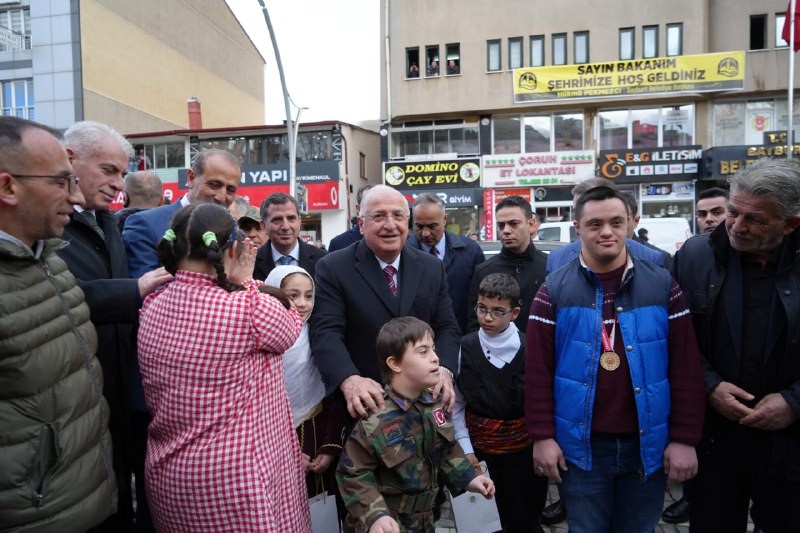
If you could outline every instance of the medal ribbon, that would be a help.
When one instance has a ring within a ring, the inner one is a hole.
[[[614,352],[614,343],[616,326],[617,320],[615,316],[612,328],[611,335],[609,336],[604,321],[601,326],[602,334],[602,344],[604,352]]]

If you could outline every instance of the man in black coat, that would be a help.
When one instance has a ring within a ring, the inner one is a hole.
[[[408,245],[417,248],[438,258],[443,262],[447,275],[449,293],[455,315],[462,332],[466,332],[467,323],[469,315],[474,313],[474,309],[469,308],[469,293],[476,266],[485,261],[484,253],[478,244],[474,241],[445,230],[447,219],[444,202],[436,194],[424,193],[416,197],[413,209],[413,226],[415,234],[408,237]]]
[[[519,316],[514,321],[520,331],[525,332],[527,327],[531,303],[545,277],[547,262],[547,255],[536,249],[531,240],[531,231],[538,224],[529,202],[520,196],[509,196],[500,201],[495,208],[495,217],[499,238],[502,244],[500,253],[476,267],[470,291],[469,309],[474,309],[477,303],[479,283],[490,273],[507,273],[514,277],[520,286]],[[479,327],[476,314],[472,311],[469,316],[467,331],[476,331]]]
[[[675,255],[674,276],[687,296],[701,353],[708,401],[703,440],[698,448],[699,474],[693,481],[690,521],[692,531],[745,531],[749,504],[752,499],[752,521],[764,531],[795,531],[800,515],[797,504],[800,498],[800,328],[800,170],[792,161],[762,159],[744,168],[733,177],[725,222],[711,232],[689,239]]]
[[[331,240],[328,249],[331,252],[344,248],[362,239],[361,231],[356,217],[354,217],[352,227],[348,230],[338,235]],[[359,188],[356,195],[356,201],[355,208],[358,213],[363,196],[366,192],[375,186],[371,184]]]
[[[138,319],[138,310],[144,297],[172,277],[163,269],[149,272],[137,279],[129,279],[125,251],[115,216],[108,211],[110,204],[122,189],[129,158],[133,153],[131,146],[118,132],[102,124],[87,121],[76,123],[65,132],[64,144],[85,201],[82,206],[76,206],[63,238],[70,244],[57,252],[67,264],[84,292],[98,336],[98,357],[103,369],[103,392],[110,409],[109,428],[112,436],[114,468],[119,492],[118,512],[103,524],[107,530],[128,531],[132,525],[132,506],[130,484],[130,456],[131,415],[129,401],[129,377],[131,350],[131,327]]]
[[[383,407],[384,390],[381,381],[379,366],[375,353],[375,343],[378,331],[387,321],[400,316],[414,316],[428,323],[433,329],[441,368],[436,393],[442,392],[442,405],[453,407],[454,400],[452,374],[457,368],[460,334],[448,293],[446,275],[442,262],[428,254],[405,245],[408,233],[409,207],[403,195],[388,186],[378,185],[365,195],[359,220],[364,238],[354,245],[327,255],[318,262],[316,273],[316,300],[310,328],[312,353],[329,392],[338,388],[343,392],[351,417],[362,417]]]
[[[276,265],[294,265],[303,268],[313,277],[316,263],[328,251],[305,243],[299,237],[301,221],[296,200],[288,194],[282,193],[274,193],[263,201],[261,207],[261,216],[266,227],[270,242],[260,247],[258,251],[253,275],[255,279],[265,280]]]

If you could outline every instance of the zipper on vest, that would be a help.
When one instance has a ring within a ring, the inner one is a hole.
[[[39,509],[43,506],[53,472],[56,468],[58,463],[58,452],[55,437],[55,433],[52,426],[48,424],[41,427],[39,434],[39,440],[31,469],[32,493],[33,504]]]

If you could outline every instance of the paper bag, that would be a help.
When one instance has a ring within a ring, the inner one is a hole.
[[[495,500],[487,500],[481,494],[466,492],[458,497],[451,497],[451,503],[455,522],[458,533],[482,533],[493,532],[502,530]],[[490,477],[485,463],[481,462],[482,470]]]
[[[328,493],[324,492],[309,499],[309,504],[313,533],[340,533],[335,496]]]

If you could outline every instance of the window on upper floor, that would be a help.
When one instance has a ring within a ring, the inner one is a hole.
[[[783,39],[782,34],[786,18],[785,12],[780,13],[775,13],[775,48],[783,48],[788,47],[788,43]],[[795,32],[797,35],[800,30],[799,26],[795,25]]]
[[[412,79],[413,78],[420,78],[420,72],[419,47],[414,47],[412,48],[406,48],[406,78]]]
[[[565,113],[497,116],[493,118],[493,154],[516,153],[528,153],[579,150],[583,149],[583,111],[573,111]]]
[[[574,63],[577,64],[589,63],[589,31],[574,32],[573,47]]]
[[[401,159],[411,156],[446,154],[455,154],[459,156],[476,155],[480,154],[479,135],[479,127],[477,122],[468,122],[461,119],[432,121],[408,122],[399,127],[392,127],[390,137],[390,145],[389,150],[391,159]]]
[[[14,50],[31,49],[30,11],[28,7],[21,9],[0,10],[0,50]]]
[[[552,65],[563,65],[567,64],[567,37],[565,33],[552,34]]]
[[[619,31],[619,60],[632,60],[635,56],[635,28],[621,28]]]
[[[128,172],[146,170],[156,170],[172,168],[183,168],[186,166],[185,155],[185,143],[180,142],[176,143],[167,143],[145,144],[134,145],[135,156],[129,160]]]
[[[649,148],[668,146],[681,146],[694,144],[694,104],[679,106],[669,106],[648,108],[603,110],[599,111],[600,137],[600,150],[616,149]]]
[[[426,47],[426,77],[435,77],[440,75],[440,68],[439,45],[430,45]]]
[[[750,20],[749,50],[761,50],[767,48],[767,15],[762,14],[760,15],[751,15]]]
[[[545,65],[545,39],[544,35],[530,36],[530,67],[539,67]]]
[[[764,133],[770,131],[787,131],[789,113],[787,100],[785,96],[776,98],[761,98],[757,100],[720,102],[713,104],[713,146],[730,145],[760,145],[765,142]],[[800,108],[793,106],[792,118],[795,142],[800,138]]]
[[[653,58],[658,56],[658,26],[645,26],[643,29],[643,53],[642,58]]]
[[[359,177],[365,179],[367,178],[367,173],[366,166],[367,168],[366,160],[366,156],[363,152],[359,152]]]
[[[487,71],[492,72],[501,70],[502,61],[501,58],[501,42],[498,38],[497,40],[491,40],[487,41]]]
[[[14,116],[31,120],[35,120],[34,109],[34,101],[33,80],[28,79],[26,80],[14,80],[4,81],[0,83],[1,90],[0,94],[2,109],[3,116]]]
[[[460,74],[461,61],[460,52],[460,43],[452,43],[450,44],[446,44],[446,58],[447,62],[446,67],[446,75],[455,75]]]
[[[522,37],[508,38],[508,68],[511,70],[523,67],[523,41]]]
[[[683,24],[681,23],[666,24],[666,56],[678,56],[683,54]]]

